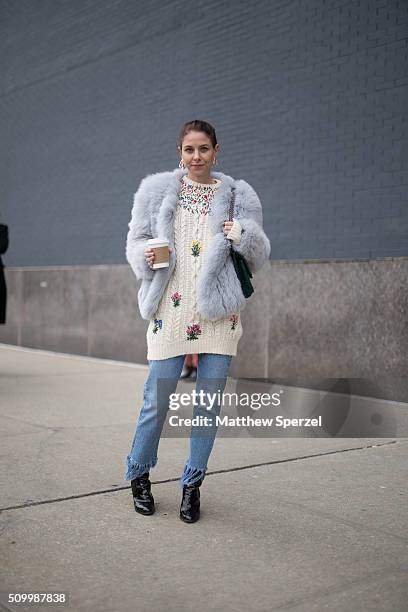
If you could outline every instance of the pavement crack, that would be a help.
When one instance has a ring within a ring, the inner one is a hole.
[[[280,459],[237,467],[218,470],[208,471],[206,476],[217,474],[228,473],[260,467],[304,460],[329,455],[355,451],[394,444],[399,440],[391,440],[384,443],[363,445],[362,446],[345,449],[339,449],[299,456],[284,459]],[[0,508],[0,513],[9,510],[24,509],[30,507],[41,505],[58,503],[66,501],[120,491],[127,490],[131,488],[130,486],[120,486],[86,493],[45,500],[31,502]],[[179,477],[156,481],[151,480],[154,485],[178,481]]]

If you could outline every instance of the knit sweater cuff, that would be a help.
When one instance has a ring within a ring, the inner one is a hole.
[[[239,244],[241,240],[241,235],[242,229],[241,225],[237,219],[233,219],[233,223],[230,231],[226,236],[227,239],[231,239],[232,240],[234,244]]]

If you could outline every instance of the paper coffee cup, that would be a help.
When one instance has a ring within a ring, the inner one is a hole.
[[[155,256],[154,263],[151,269],[157,269],[167,267],[169,266],[169,241],[166,239],[155,238],[147,240],[147,245],[154,250]]]

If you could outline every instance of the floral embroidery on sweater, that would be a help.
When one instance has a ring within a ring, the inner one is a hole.
[[[175,292],[171,295],[171,299],[173,302],[173,306],[176,307],[180,305],[181,298],[181,294],[179,292]]]
[[[205,215],[211,212],[211,204],[215,190],[218,185],[212,184],[207,185],[199,183],[194,184],[182,180],[181,182],[182,186],[179,195],[179,206],[197,215]]]
[[[194,340],[198,339],[198,334],[199,336],[202,332],[201,328],[199,324],[195,324],[188,326],[186,330],[187,336],[187,340]]]
[[[193,240],[191,243],[191,254],[196,257],[198,257],[200,253],[201,249],[201,243],[197,240]]]
[[[229,318],[229,319],[232,323],[231,328],[231,330],[234,330],[236,327],[238,320],[238,315],[236,314],[232,314]]]
[[[152,330],[155,335],[159,329],[162,329],[162,319],[156,319],[155,317],[154,322],[154,326],[153,330]]]

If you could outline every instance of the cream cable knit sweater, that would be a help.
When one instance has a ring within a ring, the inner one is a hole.
[[[198,273],[206,254],[211,236],[208,221],[213,196],[220,183],[218,178],[214,184],[197,183],[184,175],[174,221],[174,242],[177,260],[175,267],[160,301],[156,312],[147,329],[148,360],[158,360],[189,353],[214,353],[236,355],[238,342],[243,332],[239,313],[213,321],[203,319],[197,311],[196,294],[196,285]],[[235,218],[227,237],[232,239],[234,243],[240,244],[241,226]]]

